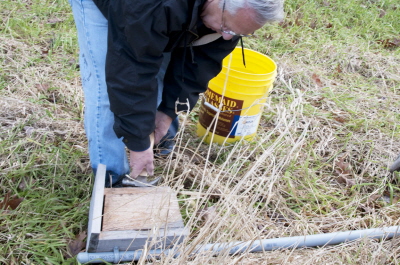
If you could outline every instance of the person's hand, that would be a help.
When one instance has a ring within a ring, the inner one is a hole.
[[[153,176],[154,174],[153,153],[153,149],[152,144],[147,150],[139,152],[131,151],[130,149],[130,166],[131,168],[130,177],[134,179],[138,177],[139,175],[143,175],[147,176],[148,175]]]
[[[157,111],[155,121],[155,125],[156,127],[154,133],[154,143],[157,144],[161,141],[161,140],[167,133],[170,126],[172,122],[172,118],[171,118],[167,115],[164,113],[160,111]]]

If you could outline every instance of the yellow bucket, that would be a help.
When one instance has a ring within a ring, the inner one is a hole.
[[[273,86],[273,82],[276,76],[276,65],[274,61],[267,56],[258,52],[249,49],[245,49],[246,68],[243,64],[241,48],[237,48],[223,60],[223,67],[220,73],[214,78],[210,80],[208,88],[205,93],[200,106],[199,119],[197,126],[197,135],[200,137],[206,136],[204,141],[208,143],[215,142],[219,144],[230,143],[237,141],[243,138],[251,141],[256,134],[260,119],[263,107],[269,93]]]

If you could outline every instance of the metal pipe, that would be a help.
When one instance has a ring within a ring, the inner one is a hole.
[[[389,239],[400,235],[400,226],[392,226],[388,227],[360,230],[311,235],[279,238],[248,241],[239,241],[227,243],[214,243],[198,247],[191,254],[198,254],[211,251],[213,255],[223,252],[231,255],[246,252],[260,252],[281,249],[307,247],[313,247],[337,244],[363,238]],[[124,261],[138,261],[143,254],[143,250],[131,251],[119,251],[117,247],[112,252],[92,253],[82,252],[78,254],[77,258],[80,263],[101,263],[105,261],[117,263]],[[156,258],[162,255],[170,255],[177,258],[181,253],[173,249],[157,249],[147,251],[148,258]]]

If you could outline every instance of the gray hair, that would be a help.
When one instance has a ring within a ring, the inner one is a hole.
[[[255,20],[258,24],[263,25],[263,24],[282,20],[284,16],[283,7],[283,0],[220,0],[219,4],[222,10],[225,1],[225,10],[232,14],[236,14],[237,10],[243,8],[249,8],[255,11],[256,16]]]

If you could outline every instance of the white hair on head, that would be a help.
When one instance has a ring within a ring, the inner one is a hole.
[[[270,22],[280,21],[284,18],[283,5],[283,0],[220,0],[219,4],[221,9],[225,3],[225,10],[234,15],[239,9],[244,8],[249,8],[255,11],[255,21],[261,25]]]

